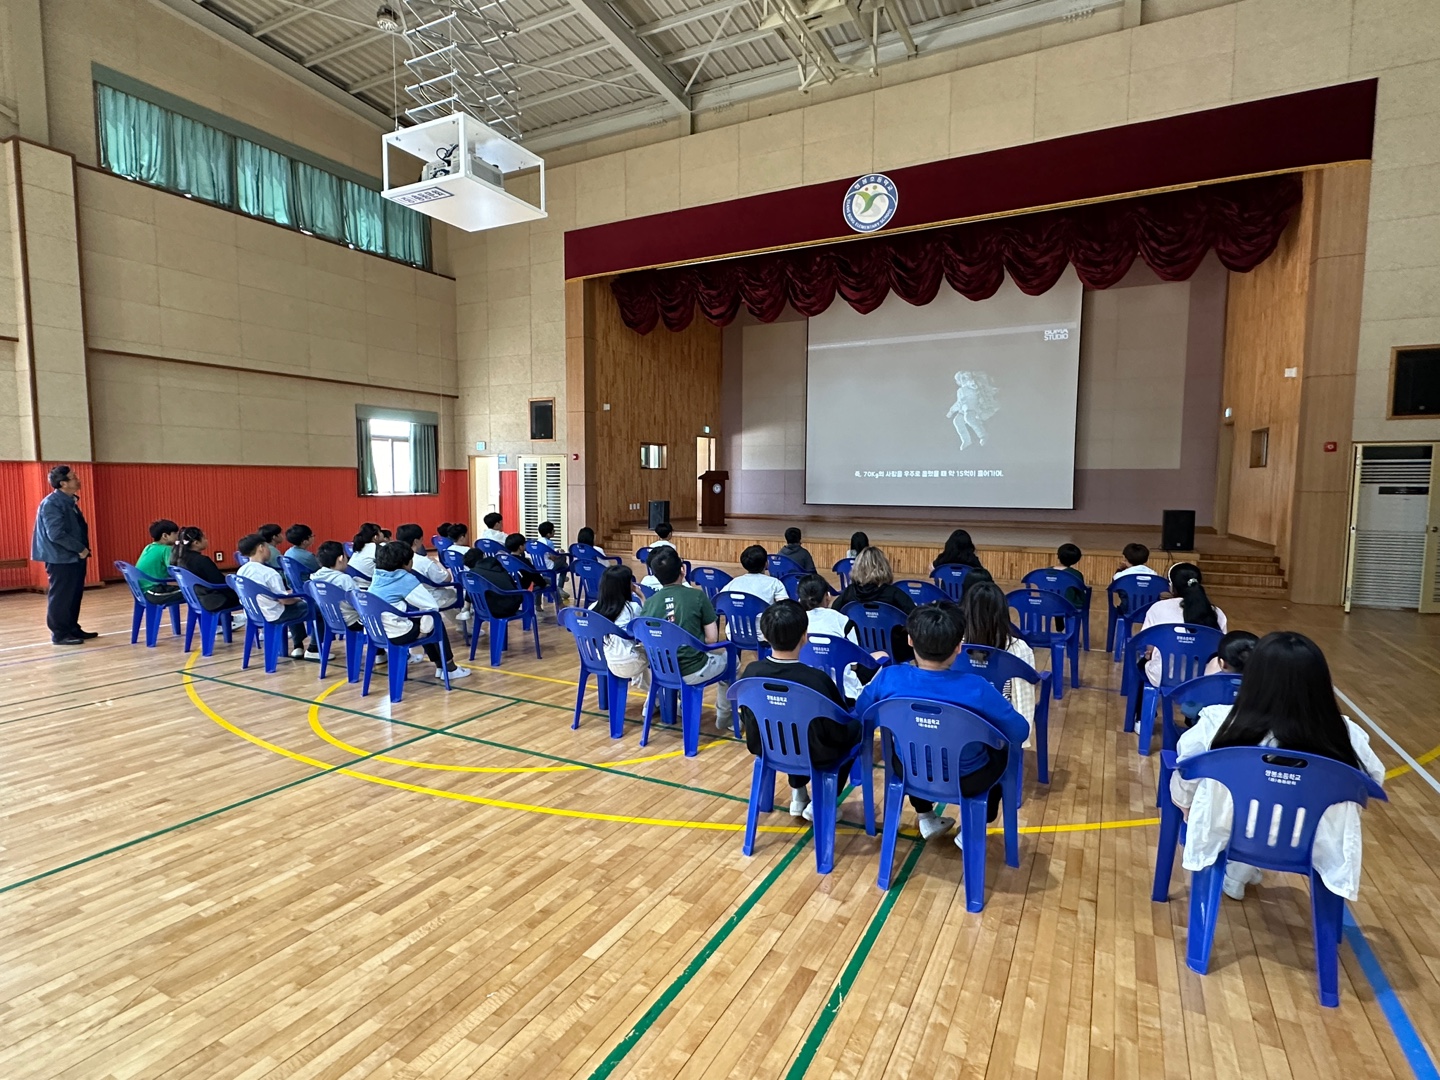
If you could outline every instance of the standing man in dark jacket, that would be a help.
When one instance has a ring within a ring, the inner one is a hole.
[[[49,480],[54,491],[43,499],[38,509],[32,540],[32,560],[45,563],[49,582],[47,612],[47,623],[55,645],[78,645],[99,635],[82,630],[78,621],[88,560],[90,556],[88,526],[77,505],[81,481],[68,465],[57,465],[49,471]]]

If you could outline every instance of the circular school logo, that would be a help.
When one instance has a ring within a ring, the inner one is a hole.
[[[898,206],[898,194],[895,184],[884,174],[870,174],[859,178],[851,186],[845,195],[842,210],[845,221],[853,231],[867,233],[881,229],[892,220]]]

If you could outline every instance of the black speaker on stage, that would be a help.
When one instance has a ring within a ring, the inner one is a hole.
[[[660,524],[669,521],[670,504],[668,500],[651,500],[648,504],[648,526],[652,531]]]
[[[1194,550],[1195,510],[1164,510],[1163,514],[1162,535],[1162,548],[1167,551]]]

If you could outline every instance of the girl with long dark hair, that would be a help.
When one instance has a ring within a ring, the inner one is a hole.
[[[968,531],[964,529],[956,529],[951,533],[942,550],[934,560],[932,566],[937,567],[947,565],[962,565],[977,569],[984,569],[976,551],[975,546]]]
[[[1210,627],[1226,633],[1228,628],[1225,613],[1212,604],[1203,586],[1201,571],[1194,563],[1175,563],[1169,570],[1170,597],[1156,602],[1148,609],[1142,630],[1147,630],[1153,626],[1182,623]],[[1152,686],[1159,686],[1162,674],[1163,664],[1158,652],[1153,652],[1145,661],[1145,674]]]
[[[602,573],[597,590],[597,598],[590,606],[590,610],[614,623],[619,629],[625,629],[641,612],[643,597],[636,584],[632,571],[625,565],[608,566]],[[604,645],[607,666],[612,674],[618,677],[637,681],[637,689],[648,687],[648,659],[641,645],[636,641],[616,635],[607,635]]]
[[[383,531],[377,523],[367,522],[362,524],[352,540],[352,553],[349,557],[349,567],[368,578],[373,578],[376,572],[375,560],[377,544],[383,541]]]
[[[1325,656],[1315,643],[1300,633],[1282,631],[1265,635],[1250,652],[1234,706],[1211,706],[1201,710],[1196,725],[1180,737],[1177,747],[1180,761],[1208,750],[1234,746],[1262,746],[1327,757],[1363,771],[1383,783],[1384,767],[1371,749],[1367,733],[1340,713]],[[1234,822],[1234,805],[1227,789],[1213,781],[1187,781],[1173,774],[1170,793],[1176,805],[1189,811],[1184,867],[1192,872],[1210,866],[1228,843]],[[1327,888],[1353,902],[1357,898],[1361,867],[1361,808],[1351,802],[1329,808],[1315,831],[1313,862]],[[1245,886],[1261,881],[1258,868],[1228,861],[1223,888],[1227,896],[1243,900]]]
[[[208,549],[208,539],[201,528],[194,526],[180,528],[171,556],[171,564],[185,569],[212,587],[196,590],[196,597],[207,610],[214,611],[239,607],[239,601],[234,591],[226,585],[224,573],[217,567],[213,559],[205,553]],[[244,611],[235,611],[232,617],[232,626],[241,626],[245,623]]]
[[[1033,650],[1024,640],[1012,634],[1009,616],[1009,606],[1003,591],[994,582],[979,582],[965,592],[960,607],[963,629],[962,645],[979,645],[1006,651],[1034,668],[1035,662]],[[1013,678],[1005,686],[1003,693],[1006,698],[1033,728],[1037,685]],[[1024,745],[1030,746],[1028,737]]]

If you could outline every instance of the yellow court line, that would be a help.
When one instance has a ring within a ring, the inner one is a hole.
[[[1436,746],[1415,759],[1419,765],[1426,765],[1440,757],[1440,746]],[[1389,770],[1384,774],[1387,780],[1403,775],[1412,771],[1411,766],[1406,763]]]

